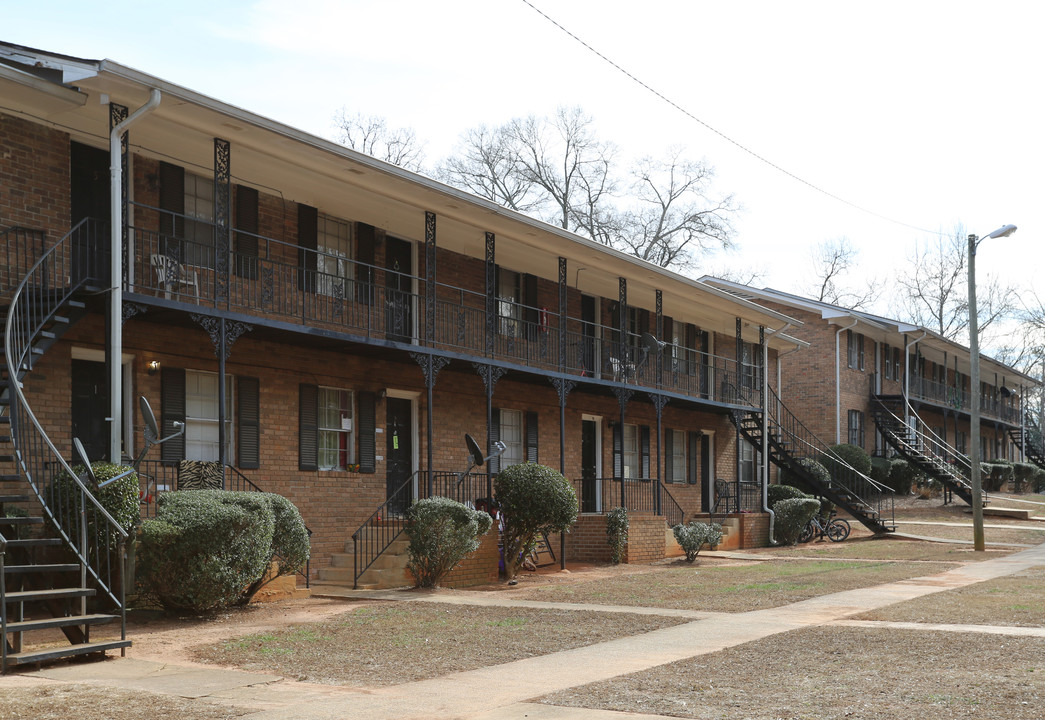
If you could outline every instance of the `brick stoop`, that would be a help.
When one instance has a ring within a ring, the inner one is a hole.
[[[412,585],[414,580],[406,568],[409,542],[404,534],[395,540],[360,577],[358,587],[362,589],[389,589]],[[318,581],[327,584],[353,586],[354,558],[352,540],[345,543],[345,553],[332,553],[330,566],[318,570]]]

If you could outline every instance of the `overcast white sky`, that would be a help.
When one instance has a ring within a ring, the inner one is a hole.
[[[629,156],[657,155],[670,145],[682,145],[717,168],[717,190],[734,193],[745,209],[737,224],[739,252],[712,260],[713,265],[766,268],[768,285],[799,292],[812,245],[825,239],[847,236],[860,250],[864,272],[884,276],[903,263],[914,243],[928,231],[951,230],[957,222],[981,236],[1008,222],[1020,226],[1015,236],[980,248],[980,275],[1002,271],[1045,296],[1043,233],[1045,229],[1045,117],[1041,78],[1045,63],[1045,5],[1034,2],[882,1],[876,3],[671,0],[529,0],[585,41],[718,132],[805,181],[872,213],[862,212],[774,169],[652,95],[551,24],[522,0],[247,0],[83,3],[0,0],[0,40],[91,58],[108,58],[322,136],[333,137],[333,117],[338,108],[385,116],[392,124],[410,127],[426,142],[429,162],[449,154],[461,130],[530,114],[547,115],[560,105],[580,105],[595,117],[598,131]],[[877,309],[888,314],[887,295]]]

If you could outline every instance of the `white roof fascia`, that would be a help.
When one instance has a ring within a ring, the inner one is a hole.
[[[88,97],[85,93],[55,83],[35,75],[4,64],[0,64],[0,79],[10,81],[46,95],[51,98],[68,103],[75,108],[85,105]]]

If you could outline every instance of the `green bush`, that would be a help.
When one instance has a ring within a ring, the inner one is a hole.
[[[1017,493],[1025,493],[1028,489],[1035,472],[1038,468],[1032,463],[1016,462],[1013,466],[1013,490]]]
[[[796,461],[803,471],[811,476],[821,487],[830,484],[831,476],[827,469],[815,459],[806,457],[800,457]],[[815,493],[820,489],[806,481],[805,475],[785,468],[780,471],[780,484],[789,485],[808,493]]]
[[[561,474],[549,467],[533,463],[526,463],[507,467],[498,473],[494,481],[494,492],[504,517],[505,528],[502,537],[502,543],[505,569],[508,579],[512,580],[518,572],[522,559],[533,550],[540,534],[551,532],[566,532],[576,520],[578,506],[575,492],[571,484]]]
[[[280,496],[268,493],[213,490],[187,490],[162,494],[158,499],[156,520],[143,522],[137,554],[138,579],[143,592],[168,610],[209,611],[247,602],[262,585],[270,560],[277,558],[277,575],[290,574],[299,570],[309,557],[307,532],[295,506]]]
[[[779,484],[770,484],[767,488],[767,503],[771,508],[778,502],[785,499],[801,498],[810,497],[805,493],[794,486]]]
[[[891,469],[888,483],[895,493],[902,495],[909,495],[915,486],[923,483],[927,479],[923,472],[904,458],[894,458],[891,463]]]
[[[611,560],[613,564],[618,564],[624,561],[629,529],[630,525],[626,507],[615,507],[607,515],[606,533],[611,552]]]
[[[694,562],[700,551],[705,544],[713,548],[718,545],[722,538],[721,525],[714,523],[709,524],[695,521],[685,524],[678,524],[672,528],[675,539],[684,551],[688,562]]]
[[[1045,469],[1037,468],[1029,480],[1033,492],[1038,493],[1045,493]]]
[[[854,469],[865,475],[870,475],[871,469],[871,457],[862,447],[850,444],[836,444],[829,448],[847,464]],[[839,473],[847,473],[848,469],[843,466],[832,456],[825,453],[819,459],[832,475]]]
[[[780,544],[794,545],[809,521],[820,510],[820,502],[813,498],[793,498],[783,500],[777,503],[773,507],[775,518],[775,539]]]
[[[1009,482],[1013,480],[1014,472],[1013,466],[1007,462],[995,460],[984,464],[985,468],[982,474],[982,480],[983,488],[989,492],[998,492],[1004,490]]]
[[[407,513],[406,532],[409,538],[409,557],[407,568],[414,574],[416,587],[427,588],[433,587],[467,556],[479,548],[479,539],[491,529],[492,519],[486,512],[477,511],[451,499],[442,497],[433,497],[420,500],[410,507]]]
[[[890,459],[882,457],[871,457],[871,468],[870,477],[877,482],[887,487],[892,487],[890,480],[890,476],[892,468],[892,463]]]
[[[98,502],[132,538],[140,520],[139,478],[134,471],[125,477],[98,488],[92,488],[89,481],[85,484]],[[58,508],[58,518],[66,532],[72,532],[78,527],[82,495],[78,485],[63,469],[55,475],[49,489],[51,498],[61,498],[62,502],[52,503],[52,507]],[[127,466],[98,461],[90,464],[99,484],[133,468]],[[97,538],[100,528],[109,524],[99,514],[90,510],[92,504],[88,503],[88,538]],[[115,529],[107,532],[107,543],[104,535],[98,540],[116,551],[119,534]],[[82,476],[86,470],[81,463],[72,467],[73,471]]]

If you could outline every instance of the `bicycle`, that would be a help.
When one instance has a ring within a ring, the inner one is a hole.
[[[848,538],[852,528],[846,520],[836,518],[834,511],[826,520],[817,513],[812,517],[799,537],[799,542],[808,542],[815,539],[826,537],[833,542],[841,542]]]

